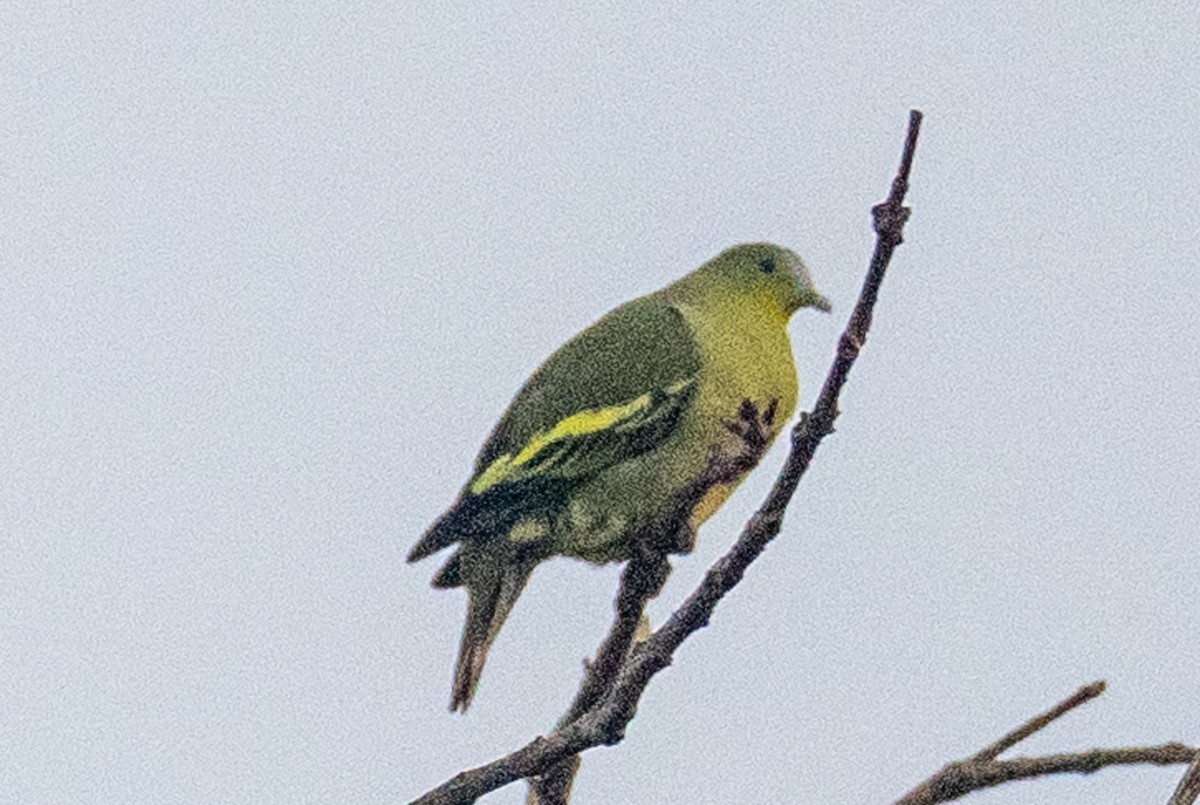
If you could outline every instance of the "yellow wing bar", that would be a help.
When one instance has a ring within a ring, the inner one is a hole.
[[[683,394],[694,382],[694,378],[687,378],[668,386],[665,390],[647,393],[626,402],[607,407],[583,410],[564,418],[548,429],[537,433],[518,452],[502,454],[484,469],[470,484],[470,493],[478,495],[496,486],[547,471],[557,462],[587,442],[589,437],[606,433],[613,435],[635,431],[642,425],[657,419],[665,406],[674,414],[690,395]]]

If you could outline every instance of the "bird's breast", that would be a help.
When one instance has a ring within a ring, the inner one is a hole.
[[[786,323],[772,318],[756,319],[738,311],[715,315],[687,315],[702,355],[697,400],[689,425],[698,434],[694,442],[704,451],[691,456],[694,473],[702,472],[714,447],[725,452],[736,452],[745,448],[725,424],[737,420],[743,402],[750,399],[761,413],[775,402],[774,430],[777,435],[791,417],[797,404],[798,384]],[[711,488],[691,512],[691,526],[698,527],[729,498],[737,483]]]
[[[748,315],[744,309],[733,307],[704,312],[683,308],[684,316],[693,330],[701,356],[700,387],[697,396],[698,408],[706,417],[735,418],[743,400],[749,399],[762,409],[772,401],[777,401],[776,423],[786,422],[795,410],[798,394],[798,383],[786,322],[775,317]]]

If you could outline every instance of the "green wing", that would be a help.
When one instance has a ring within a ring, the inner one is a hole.
[[[409,555],[411,562],[464,538],[485,539],[501,532],[527,514],[557,509],[573,487],[607,468],[655,449],[671,436],[694,396],[701,361],[692,332],[679,311],[652,295],[621,306],[559,349],[536,371],[515,398],[479,453],[474,473],[455,506],[435,523]]]

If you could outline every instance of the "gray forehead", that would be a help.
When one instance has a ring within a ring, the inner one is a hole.
[[[812,286],[812,279],[807,265],[799,255],[790,249],[780,248],[781,252],[786,256],[789,269],[793,275],[806,286]]]

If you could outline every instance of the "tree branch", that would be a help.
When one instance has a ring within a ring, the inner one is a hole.
[[[1193,805],[1200,794],[1200,750],[1197,750],[1189,766],[1170,800],[1167,805]]]
[[[548,784],[541,805],[564,802],[578,762],[574,756],[591,747],[619,743],[642,695],[653,676],[671,663],[675,651],[689,635],[706,625],[719,600],[741,580],[746,570],[779,532],[786,509],[821,440],[833,430],[839,394],[866,339],[878,291],[895,248],[903,241],[903,227],[910,213],[903,205],[923,114],[912,109],[901,164],[887,199],[872,209],[877,240],[860,296],[838,345],[835,358],[811,415],[803,415],[793,431],[791,452],[767,499],[746,525],[733,547],[707,571],[699,586],[656,632],[630,650],[635,628],[648,598],[659,591],[669,569],[664,554],[635,550],[623,574],[614,626],[591,664],[574,703],[554,731],[489,764],[463,772],[414,801],[414,805],[447,805],[472,802],[482,795],[514,781],[553,771],[553,789]],[[537,786],[530,796],[541,797]]]
[[[949,765],[919,788],[897,801],[896,805],[928,805],[952,801],[972,792],[1014,781],[1053,774],[1070,773],[1088,774],[1107,766],[1144,764],[1165,765],[1185,763],[1192,759],[1196,750],[1180,743],[1170,743],[1157,746],[1113,749],[1096,749],[1083,752],[980,763],[968,760]]]
[[[1074,694],[1046,712],[1036,716],[973,756],[968,760],[979,763],[985,763],[995,759],[1005,751],[1045,727],[1071,710],[1101,695],[1106,690],[1106,683],[1102,680],[1098,681],[1082,687]]]
[[[622,665],[626,661],[648,601],[660,591],[670,569],[665,552],[647,549],[645,541],[635,540],[635,552],[625,567],[615,605],[616,616],[613,625],[594,658],[587,666],[582,684],[568,711],[559,721],[555,728],[561,730],[589,711],[612,689]],[[568,800],[572,784],[580,764],[580,756],[574,755],[555,764],[530,782],[531,787],[527,800],[528,805],[564,805]]]
[[[957,799],[971,792],[1017,780],[1062,773],[1092,773],[1106,766],[1142,764],[1168,765],[1193,761],[1198,756],[1196,750],[1178,743],[1147,747],[1095,749],[1077,753],[1067,753],[1002,761],[996,759],[1000,754],[1077,707],[1101,695],[1107,687],[1102,680],[1083,687],[1048,711],[1032,718],[997,741],[965,760],[951,763],[898,800],[894,805],[932,805]],[[1184,805],[1192,800],[1183,800]]]

